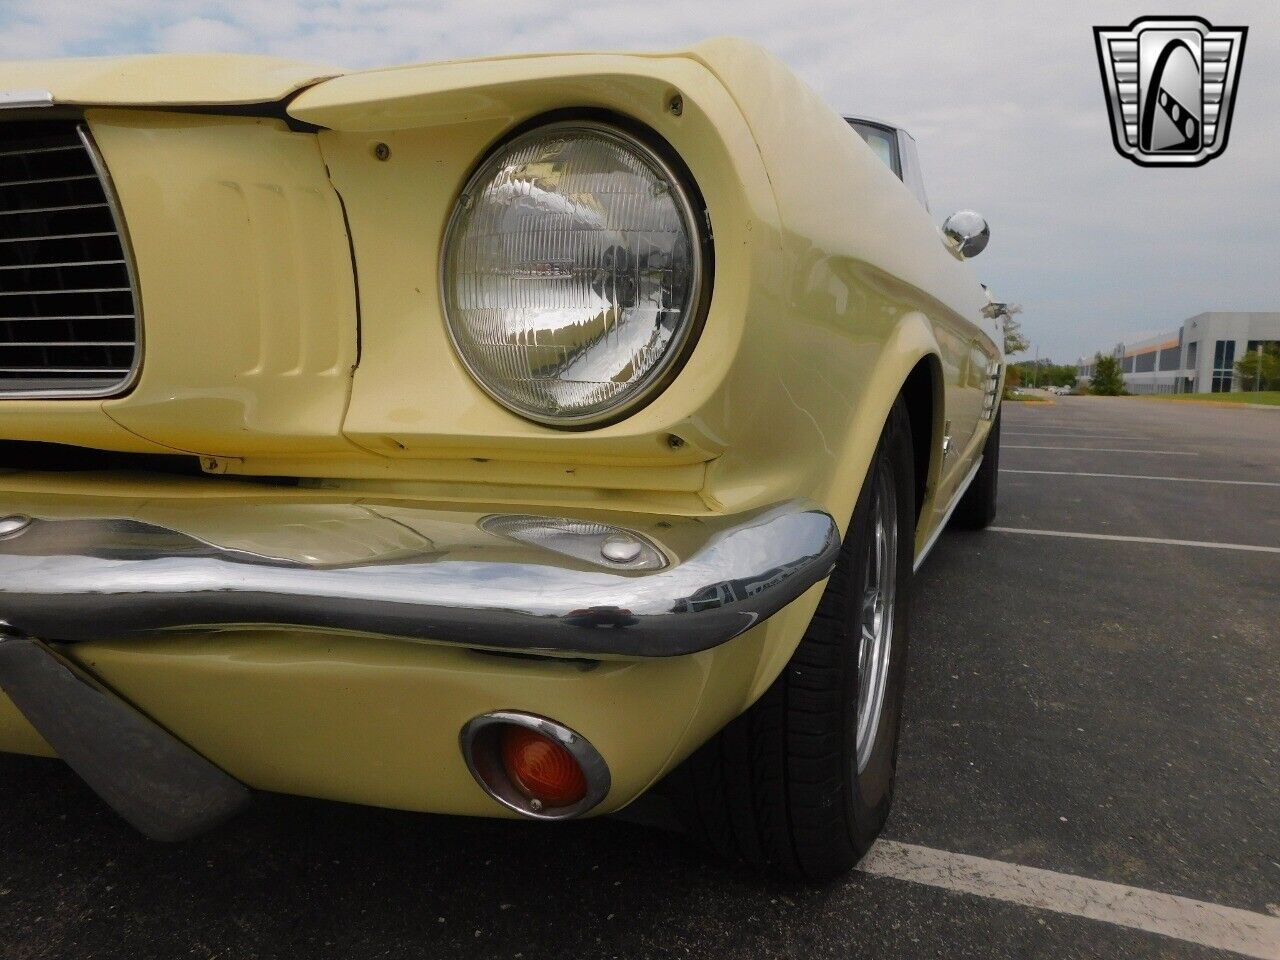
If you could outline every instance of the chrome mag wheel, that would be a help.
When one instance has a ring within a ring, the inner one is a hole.
[[[876,740],[885,696],[893,637],[898,547],[898,517],[897,496],[891,471],[882,464],[874,473],[870,519],[871,527],[866,546],[865,573],[861,609],[858,663],[858,691],[856,733],[856,761],[859,774],[867,767]]]

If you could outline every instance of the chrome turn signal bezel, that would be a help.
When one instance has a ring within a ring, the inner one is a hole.
[[[460,734],[460,747],[469,771],[485,793],[505,807],[525,817],[540,820],[564,820],[581,816],[605,799],[611,786],[611,776],[605,759],[586,738],[564,725],[539,715],[511,710],[501,710],[477,716],[464,725]],[[583,772],[588,791],[580,801],[563,807],[546,807],[533,801],[515,786],[506,772],[498,748],[498,736],[504,726],[523,727],[558,743],[571,754]]]

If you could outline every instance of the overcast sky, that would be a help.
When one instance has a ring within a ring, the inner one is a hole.
[[[714,3],[695,0],[568,0],[538,4],[519,0],[326,0],[0,0],[0,59],[208,50],[270,53],[351,68],[511,52],[595,49],[670,49],[724,33],[752,38],[785,60],[837,110],[897,121],[917,136],[932,207],[938,219],[963,206],[979,210],[991,222],[993,240],[975,266],[1000,297],[1024,304],[1023,326],[1045,355],[1069,361],[1137,333],[1160,331],[1204,310],[1280,310],[1280,3],[1266,2],[1007,2],[752,2]],[[1228,150],[1204,167],[1191,169],[1141,169],[1117,154],[1112,146],[1091,27],[1127,24],[1139,15],[1198,14],[1217,24],[1250,27]]]

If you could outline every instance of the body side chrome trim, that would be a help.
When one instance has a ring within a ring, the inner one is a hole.
[[[16,109],[50,107],[54,105],[55,101],[54,95],[49,90],[35,89],[0,91],[0,109]]]
[[[514,528],[485,515],[410,507],[335,504],[321,523],[308,520],[308,504],[253,505],[238,515],[239,528],[215,507],[175,504],[155,522],[104,515],[42,520],[39,497],[21,506],[34,520],[0,544],[0,621],[14,632],[62,642],[121,639],[165,630],[268,625],[535,652],[652,657],[690,654],[728,641],[788,605],[834,569],[840,534],[834,520],[815,504],[793,501],[729,517],[611,516],[607,521],[521,516]],[[641,540],[659,553],[658,562],[620,566],[601,555],[601,544],[616,535]],[[201,512],[216,535],[184,532],[200,522]]]
[[[942,518],[919,553],[913,565],[913,572],[918,571],[925,561],[949,521],[951,516],[976,475],[984,459],[980,454],[976,461],[957,489]]]

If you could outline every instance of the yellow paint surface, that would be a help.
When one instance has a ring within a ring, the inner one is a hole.
[[[292,100],[288,112],[321,132],[295,132],[279,119],[199,116],[148,109],[90,109],[88,119],[121,198],[139,277],[146,339],[141,379],[129,395],[105,401],[0,401],[0,436],[142,452],[199,453],[210,476],[0,474],[8,509],[61,516],[112,508],[246,538],[244,503],[318,504],[335,499],[512,505],[569,515],[581,508],[689,515],[729,512],[805,496],[847,525],[891,403],[917,363],[938,371],[929,477],[916,543],[927,540],[986,440],[981,408],[987,378],[1001,360],[976,279],[945,247],[931,218],[851,130],[779,62],[742,41],[713,41],[678,54],[515,57],[370,71],[315,84]],[[71,651],[87,668],[217,762],[256,787],[414,809],[497,814],[463,769],[456,739],[463,722],[488,709],[513,708],[547,714],[588,736],[611,764],[615,787],[604,809],[622,806],[762,693],[789,658],[816,606],[820,585],[766,623],[717,650],[670,660],[575,663],[509,659],[444,646],[257,629],[181,634],[147,642],[86,644]],[[472,382],[449,346],[438,287],[440,248],[449,213],[472,167],[506,131],[551,110],[608,110],[644,124],[678,151],[702,192],[715,242],[715,288],[704,331],[679,377],[651,404],[622,423],[574,434],[529,423],[502,409]],[[283,95],[315,79],[304,68],[265,65],[256,77],[209,87],[209,99]],[[48,83],[141,105],[152,80],[112,81],[70,65]],[[48,750],[1,699],[0,750]],[[301,477],[296,487],[265,486],[234,475]],[[197,97],[193,61],[176,94]],[[35,65],[3,71],[39,86]],[[940,444],[948,421],[955,453],[943,463]]]

